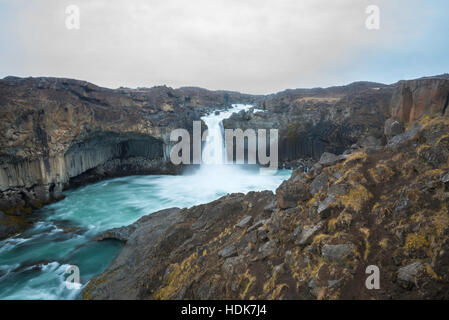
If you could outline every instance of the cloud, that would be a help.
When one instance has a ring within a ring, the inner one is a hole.
[[[371,1],[349,0],[195,0],[191,1],[179,0],[114,0],[28,1],[20,0],[8,3],[14,18],[8,21],[8,35],[0,34],[4,38],[14,39],[6,50],[6,58],[1,61],[1,69],[17,75],[28,76],[48,75],[84,79],[106,87],[128,86],[132,87],[165,84],[175,87],[193,85],[214,89],[227,89],[255,93],[268,93],[291,87],[330,85],[364,75],[356,72],[346,73],[346,68],[361,69],[361,53],[386,52],[405,46],[425,35],[423,31],[429,21],[416,14],[426,14],[416,1],[376,1],[381,9],[381,28],[378,32],[365,29],[366,7]],[[81,13],[81,29],[76,31],[65,29],[65,7],[70,4],[79,5]],[[8,1],[0,0],[0,7]]]

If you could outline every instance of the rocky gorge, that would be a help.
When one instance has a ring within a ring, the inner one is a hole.
[[[231,194],[209,203],[187,208],[170,208],[143,217],[130,226],[115,228],[100,234],[95,240],[118,239],[126,245],[105,272],[94,277],[83,290],[84,299],[357,299],[448,298],[448,260],[449,142],[449,75],[443,75],[386,85],[366,82],[324,89],[297,89],[266,96],[255,96],[226,92],[212,92],[196,88],[105,89],[77,80],[38,78],[7,78],[0,81],[1,127],[1,225],[10,235],[20,229],[22,217],[33,214],[30,210],[59,197],[63,189],[105,177],[133,174],[176,173],[168,161],[170,129],[187,128],[205,112],[226,108],[235,101],[256,105],[257,110],[243,111],[223,121],[224,128],[278,128],[280,132],[279,156],[281,165],[299,169],[273,193],[269,191]],[[381,290],[369,290],[365,287],[366,269],[370,265],[378,266],[381,273]]]
[[[170,149],[174,143],[170,141],[170,133],[173,129],[184,128],[191,132],[193,120],[200,120],[201,115],[212,110],[228,108],[232,103],[252,101],[253,97],[233,92],[214,92],[198,88],[183,88],[175,90],[164,86],[159,87],[134,89],[122,88],[114,90],[98,87],[90,83],[76,80],[52,78],[26,78],[8,77],[0,81],[0,140],[0,209],[2,213],[2,226],[0,238],[16,233],[27,226],[26,217],[30,215],[32,210],[40,208],[45,204],[61,198],[63,189],[109,177],[134,174],[177,173],[181,168],[173,166],[169,160]]]

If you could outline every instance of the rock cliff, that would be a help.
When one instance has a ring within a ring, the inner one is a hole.
[[[0,81],[0,210],[20,221],[18,217],[60,196],[63,189],[103,177],[131,174],[154,173],[174,173],[177,169],[171,166],[168,158],[172,144],[169,140],[171,130],[178,128],[192,129],[192,120],[199,120],[204,112],[228,107],[234,102],[249,102],[253,97],[233,92],[212,91],[196,88],[173,89],[164,86],[160,87],[132,89],[122,88],[113,90],[99,87],[87,82],[69,79],[47,78],[26,78],[8,77]]]
[[[224,121],[225,128],[233,129],[238,128],[266,129],[279,128],[279,158],[281,166],[285,164],[289,165],[299,159],[312,158],[316,160],[325,152],[330,152],[339,154],[351,148],[352,144],[373,149],[381,147],[385,144],[384,124],[389,119],[398,121],[397,127],[401,127],[406,124],[418,119],[425,115],[447,115],[449,99],[449,75],[443,75],[414,80],[404,81],[391,85],[367,82],[357,82],[346,86],[338,87],[288,90],[275,94],[262,97],[257,99],[257,107],[264,112],[242,112]]]
[[[449,111],[448,109],[449,99],[449,74],[445,74],[439,76],[423,78],[410,81],[402,81],[396,84],[396,88],[391,103],[392,116],[400,119],[405,122],[411,122],[419,119],[424,115],[447,115]]]

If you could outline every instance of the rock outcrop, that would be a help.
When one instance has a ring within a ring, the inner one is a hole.
[[[448,106],[449,102],[449,74],[424,78],[408,81],[401,81],[395,85],[395,90],[392,97],[391,106],[392,116],[398,118],[407,123],[420,119],[424,115],[432,116],[445,115],[449,114]]]

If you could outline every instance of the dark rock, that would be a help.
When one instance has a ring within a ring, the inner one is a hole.
[[[321,218],[326,218],[329,214],[332,207],[331,205],[333,204],[336,199],[336,198],[333,194],[329,194],[326,199],[319,204],[318,209],[318,213]]]
[[[1,211],[0,212],[0,240],[5,238],[10,237],[18,233],[23,231],[32,225],[33,221],[26,216],[12,216],[8,215]]]
[[[446,184],[449,183],[449,173],[445,174],[442,178],[441,181]]]
[[[322,171],[323,166],[318,162],[314,164],[311,169],[309,173],[314,177],[320,174]]]
[[[407,146],[410,142],[414,140],[417,134],[421,129],[421,126],[418,125],[408,130],[405,133],[392,137],[388,143],[388,147],[393,150],[396,151],[401,149]]]
[[[334,280],[328,280],[328,288],[331,289],[337,289],[341,286],[343,282],[343,277],[342,279]]]
[[[339,196],[347,194],[350,187],[348,184],[341,183],[339,184],[335,184],[330,187],[328,191],[328,194]]]
[[[229,275],[231,275],[235,273],[238,273],[239,269],[242,273],[244,271],[245,259],[245,258],[241,256],[237,256],[235,257],[231,257],[226,259],[221,268],[223,272],[224,272]]]
[[[329,245],[327,244],[323,246],[322,251],[322,255],[326,261],[331,262],[337,262],[339,263],[343,261],[351,252],[354,246],[353,245],[353,244],[348,243],[350,244]]]
[[[377,138],[373,136],[368,136],[364,138],[360,144],[365,150],[368,153],[374,153],[382,150],[383,149],[383,145],[382,140]]]
[[[423,268],[424,267],[421,262],[415,262],[399,269],[398,272],[398,278],[401,282],[402,280],[402,285],[407,288],[410,288],[417,283],[417,276],[418,274]]]
[[[306,184],[302,182],[297,182],[295,183],[289,180],[285,180],[281,185],[276,191],[277,201],[281,209],[285,209],[290,208],[297,206],[299,201],[304,201],[310,199],[310,194],[308,188]]]
[[[316,177],[310,185],[309,192],[310,192],[312,196],[319,192],[321,188],[326,187],[327,187],[328,177],[327,173],[325,173],[323,172]]]
[[[110,229],[105,231],[96,237],[94,240],[99,241],[107,240],[112,239],[118,240],[126,243],[130,237],[137,229],[144,228],[146,225],[155,223],[158,216],[168,215],[170,216],[176,214],[181,210],[178,208],[168,208],[170,209],[165,209],[157,212],[150,215],[145,216],[141,218],[131,225],[117,228]]]
[[[264,226],[262,226],[257,229],[257,237],[259,241],[264,242],[268,240],[269,239],[268,235],[268,231],[266,227]]]
[[[324,222],[322,221],[317,224],[318,225],[307,227],[305,227],[302,231],[297,242],[298,244],[303,245],[307,245],[312,240],[314,235],[320,231],[323,227],[324,226]]]
[[[260,220],[256,222],[256,223],[249,227],[247,231],[248,233],[256,229],[257,229],[265,224],[270,220],[268,219],[264,219],[266,220]]]
[[[269,211],[269,212],[273,211],[277,209],[278,205],[276,200],[273,200],[271,203],[264,207],[264,211]]]
[[[399,198],[399,200],[395,208],[395,213],[399,214],[405,211],[411,207],[410,200],[408,197],[405,192],[402,192]]]
[[[319,161],[319,163],[323,166],[330,166],[335,164],[340,161],[344,160],[346,157],[342,155],[338,156],[334,154],[326,152],[324,152],[321,157]]]
[[[390,118],[386,120],[384,127],[384,133],[386,137],[390,139],[390,138],[401,134],[404,132],[404,128],[403,124],[401,120],[396,118]]]
[[[222,257],[226,258],[231,257],[237,255],[237,251],[235,246],[233,245],[229,245],[219,252],[219,255]]]
[[[236,224],[236,227],[243,228],[244,228],[253,220],[252,216],[247,216],[245,217]]]
[[[272,256],[276,253],[277,247],[276,241],[274,240],[270,240],[262,245],[259,249],[259,256],[261,259],[266,258]]]

